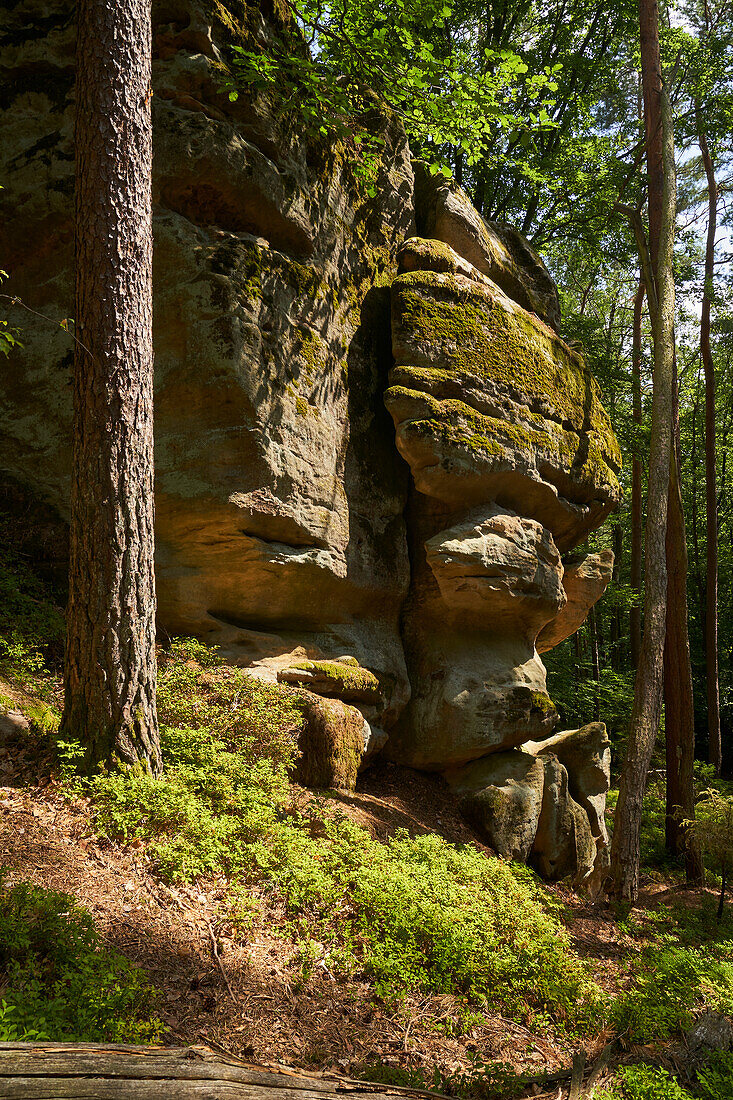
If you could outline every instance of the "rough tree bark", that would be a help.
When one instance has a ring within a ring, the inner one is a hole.
[[[630,581],[636,604],[630,609],[630,636],[632,664],[635,671],[638,667],[641,647],[642,630],[641,611],[642,587],[643,509],[642,500],[642,464],[638,452],[639,442],[637,438],[632,461],[631,541]],[[644,296],[644,282],[641,276],[634,299],[632,351],[633,420],[639,431],[642,421],[641,388],[641,351],[642,315]]]
[[[76,79],[76,331],[69,596],[63,731],[85,744],[87,767],[115,758],[129,764],[141,761],[154,773],[161,768],[156,710],[153,467],[153,411],[151,170],[152,162],[150,0],[79,0]]]
[[[623,668],[622,647],[624,634],[623,625],[623,612],[621,606],[617,605],[613,610],[611,622],[611,664],[614,671],[618,672]],[[616,521],[612,530],[612,543],[614,554],[614,562],[612,582],[616,587],[620,583],[623,560],[623,533],[620,523]]]
[[[708,221],[705,260],[705,273],[700,325],[700,343],[705,383],[705,461],[706,515],[706,608],[705,635],[706,685],[708,720],[708,761],[715,766],[716,774],[720,775],[722,763],[719,684],[718,639],[718,516],[716,470],[716,380],[710,340],[710,320],[715,251],[718,191],[714,166],[707,142],[700,105],[695,103],[699,145],[706,174],[708,193]]]
[[[622,769],[611,852],[611,891],[617,899],[635,900],[638,894],[640,853],[639,838],[643,794],[661,711],[664,642],[666,626],[667,575],[665,543],[666,539],[673,384],[673,347],[675,294],[673,260],[676,208],[676,186],[672,114],[667,91],[662,80],[658,32],[658,6],[655,0],[640,0],[640,18],[649,186],[650,241],[652,228],[658,227],[655,270],[645,279],[653,332],[654,360],[652,418],[647,505],[644,627],[626,755]],[[663,189],[659,192],[660,165],[654,160],[657,130],[662,140],[661,177]]]
[[[680,444],[676,364],[674,362],[672,438],[670,458],[666,559],[668,579],[666,632],[664,654],[665,743],[666,753],[666,800],[665,841],[667,849],[677,857],[684,857],[688,881],[699,881],[702,874],[701,857],[698,848],[687,845],[682,820],[694,819],[694,704],[692,671],[689,642],[687,589],[688,559],[680,477]]]

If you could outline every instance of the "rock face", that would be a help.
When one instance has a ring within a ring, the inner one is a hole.
[[[157,587],[161,621],[169,633],[192,633],[224,645],[237,659],[258,660],[303,647],[315,659],[350,653],[372,670],[391,674],[409,692],[398,628],[399,607],[409,580],[403,513],[407,483],[382,400],[390,358],[388,283],[397,243],[413,232],[413,175],[405,136],[396,125],[374,119],[386,146],[376,181],[379,199],[370,199],[350,175],[344,153],[300,141],[263,101],[242,97],[234,104],[220,89],[220,68],[234,36],[299,44],[294,28],[265,6],[239,31],[243,5],[191,0],[156,5],[154,38],[155,288]],[[50,318],[73,316],[73,5],[67,0],[23,0],[4,13],[0,71],[9,134],[0,151],[0,250],[15,294]],[[0,467],[67,517],[69,493],[72,341],[59,327],[16,309],[9,320],[23,330],[23,345],[0,378]]]
[[[576,632],[586,620],[590,610],[605,592],[613,574],[614,556],[612,551],[606,550],[598,554],[590,554],[581,558],[573,558],[564,565],[563,587],[567,597],[567,602],[555,619],[548,623],[539,634],[537,641],[537,648],[540,653],[550,650]]]
[[[352,786],[359,760],[381,749],[397,762],[448,773],[471,819],[502,855],[533,861],[547,875],[585,877],[592,853],[603,843],[600,734],[550,737],[557,721],[539,654],[575,631],[607,584],[612,562],[606,554],[564,564],[562,558],[603,521],[618,499],[618,448],[596,385],[581,357],[560,339],[558,293],[542,261],[516,231],[485,222],[460,190],[414,167],[400,124],[375,112],[369,123],[384,144],[371,188],[351,174],[349,152],[305,138],[268,98],[243,95],[232,104],[220,84],[233,44],[306,48],[281,4],[246,7],[237,0],[171,0],[154,6],[154,122],[157,584],[161,625],[168,634],[191,633],[213,643],[254,674],[311,691],[313,744],[305,749],[302,775],[313,782]],[[10,135],[0,148],[0,248],[13,294],[52,320],[73,314],[73,6],[70,0],[17,0],[0,29],[0,87]],[[64,519],[68,516],[72,349],[69,334],[18,309],[8,315],[24,340],[0,375],[0,470],[14,490]]]

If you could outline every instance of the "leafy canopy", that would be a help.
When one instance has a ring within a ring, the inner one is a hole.
[[[341,0],[325,6],[314,0],[287,0],[288,6],[308,41],[309,49],[292,50],[292,43],[273,41],[254,47],[234,44],[229,94],[235,99],[243,86],[277,96],[283,113],[294,112],[310,137],[344,141],[361,154],[362,173],[367,177],[384,141],[370,131],[369,114],[376,108],[397,114],[404,124],[414,154],[428,159],[432,172],[450,174],[441,151],[448,146],[461,149],[468,165],[484,160],[497,165],[500,134],[533,132],[553,125],[548,109],[552,106],[559,64],[531,70],[517,52],[487,44],[478,52],[470,26],[455,24],[453,7],[444,0],[382,0],[376,4]]]

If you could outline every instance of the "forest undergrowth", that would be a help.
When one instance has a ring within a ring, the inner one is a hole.
[[[59,1039],[177,1043],[205,1040],[242,1055],[473,1097],[563,1096],[574,1053],[604,1067],[593,1095],[607,1100],[699,1097],[720,1100],[733,1092],[733,1054],[692,1051],[685,1038],[701,1013],[733,1014],[733,916],[716,921],[714,891],[684,889],[673,868],[649,869],[643,902],[627,913],[593,905],[564,886],[547,888],[527,868],[496,859],[466,831],[458,841],[446,808],[426,826],[420,805],[432,780],[393,768],[391,799],[370,794],[368,772],[355,795],[306,791],[291,780],[301,716],[298,691],[252,679],[198,642],[180,639],[159,652],[159,709],[165,770],[160,780],[135,770],[103,771],[89,779],[76,774],[80,748],[58,738],[62,621],[51,588],[7,549],[0,556],[0,713],[6,716],[0,753],[0,864],[6,864],[0,884],[0,1039]],[[644,841],[653,860],[663,820],[653,785],[648,793]]]

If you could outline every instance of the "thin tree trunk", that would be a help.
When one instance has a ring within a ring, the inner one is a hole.
[[[637,429],[632,465],[631,542],[630,580],[635,602],[630,611],[630,634],[632,663],[634,670],[638,669],[641,648],[642,626],[641,622],[643,521],[642,516],[642,465],[638,450],[640,443],[639,437],[642,420],[641,389],[641,337],[644,284],[641,276],[634,299],[632,348],[633,419]]]
[[[664,659],[665,740],[666,744],[666,802],[665,841],[667,849],[677,857],[684,857],[688,881],[699,881],[701,874],[700,851],[687,845],[682,820],[694,819],[694,702],[688,626],[687,584],[688,564],[685,525],[680,478],[680,447],[676,361],[674,367],[674,392],[670,460],[666,559],[668,579],[666,631]]]
[[[600,671],[599,648],[597,610],[595,606],[589,611],[588,621],[591,657],[592,678],[594,682],[594,693],[593,716],[595,721],[600,721],[600,700],[599,689]]]
[[[716,380],[710,341],[710,320],[714,270],[714,259],[718,192],[714,168],[702,122],[700,105],[695,103],[699,145],[706,174],[708,190],[708,223],[705,260],[705,275],[700,324],[700,342],[705,382],[705,473],[706,495],[706,598],[705,635],[706,685],[708,720],[708,761],[715,766],[716,775],[720,775],[722,763],[718,649],[718,520],[716,470]]]
[[[154,774],[161,769],[156,708],[153,465],[152,232],[151,213],[151,20],[149,0],[79,0],[76,79],[76,324],[73,472],[71,507],[70,577],[63,732],[85,744],[88,768],[100,761],[143,762]]]
[[[673,384],[673,354],[675,294],[673,260],[676,208],[676,186],[672,113],[667,91],[662,82],[658,34],[658,7],[655,0],[639,0],[645,98],[650,224],[658,226],[657,249],[651,253],[652,278],[646,288],[652,319],[654,351],[654,371],[646,535],[645,604],[644,629],[627,748],[621,776],[611,852],[611,890],[618,899],[635,900],[638,895],[640,852],[639,842],[643,794],[660,718],[667,595],[666,539]],[[654,145],[657,129],[663,135],[661,164],[655,162]],[[656,185],[660,172],[663,183],[661,196]]]
[[[618,673],[622,667],[622,661],[623,615],[621,606],[617,604],[613,611],[611,622],[611,668]],[[620,522],[616,521],[613,527],[613,544],[614,556],[613,579],[614,586],[616,589],[620,581],[623,558],[623,532]]]

